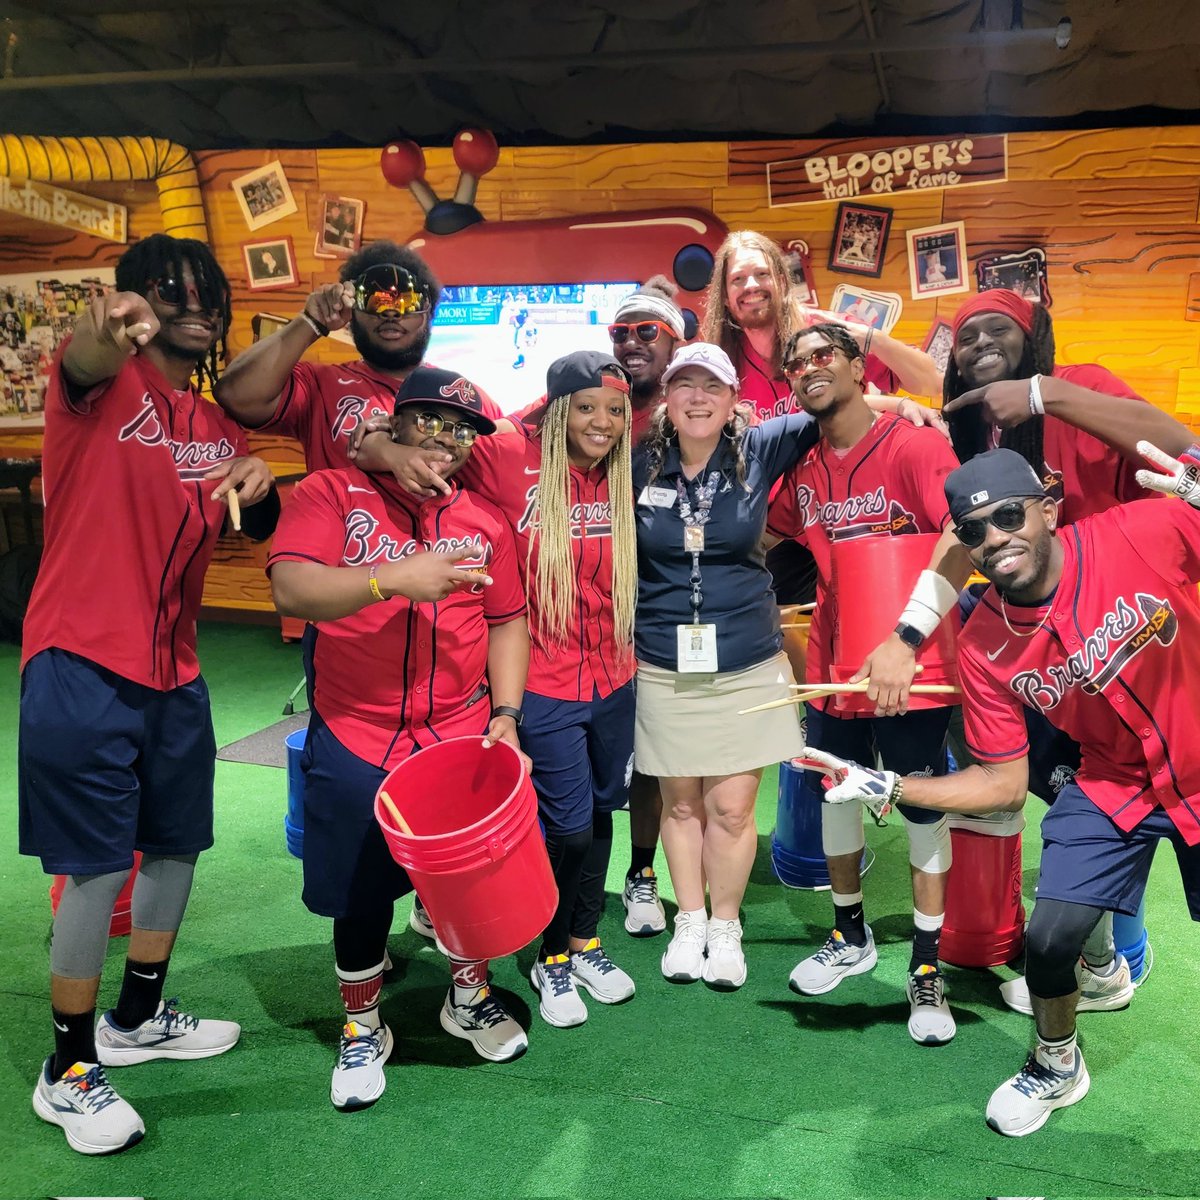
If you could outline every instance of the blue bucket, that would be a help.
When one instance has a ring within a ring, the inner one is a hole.
[[[303,858],[304,806],[304,793],[305,783],[301,760],[308,733],[307,727],[294,731],[285,738],[287,753],[287,810],[284,821],[287,849],[294,857]]]
[[[1146,979],[1153,963],[1153,953],[1150,947],[1145,926],[1145,900],[1144,895],[1137,914],[1132,917],[1115,912],[1113,916],[1113,938],[1118,952],[1124,955],[1129,964],[1133,984],[1137,987]]]
[[[780,763],[777,816],[776,825],[771,842],[773,872],[782,884],[791,888],[817,890],[829,888],[830,882],[822,841],[821,818],[822,797],[808,782],[810,773],[797,768],[790,762]],[[874,858],[864,849],[861,871],[864,875]]]

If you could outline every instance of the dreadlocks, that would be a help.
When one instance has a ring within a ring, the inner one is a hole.
[[[131,246],[119,259],[114,272],[117,290],[147,295],[153,283],[169,279],[182,285],[185,262],[191,268],[200,307],[219,314],[222,323],[219,335],[211,349],[196,362],[195,372],[202,386],[214,387],[221,363],[227,359],[226,337],[232,318],[230,291],[227,278],[210,248],[202,241],[159,233],[145,238]]]
[[[781,349],[790,339],[793,321],[792,307],[787,301],[791,288],[790,275],[781,247],[768,237],[753,231],[739,231],[728,235],[717,251],[705,298],[705,314],[700,331],[700,340],[719,345],[736,362],[740,328],[729,314],[726,293],[730,259],[740,250],[756,251],[762,254],[774,283],[776,311],[776,346]]]
[[[531,534],[528,553],[531,557],[536,540],[539,550],[535,574],[526,570],[535,614],[535,633],[544,644],[564,644],[572,628],[577,598],[577,575],[574,557],[567,435],[570,395],[550,400],[541,427],[541,464],[530,524]],[[620,437],[605,456],[611,515],[613,629],[619,645],[632,642],[637,586],[637,570],[634,509],[627,499],[633,492],[630,452],[631,415],[628,395],[624,398],[625,424]]]
[[[1054,372],[1055,348],[1052,320],[1042,304],[1034,304],[1030,334],[1026,335],[1023,355],[1015,375],[1017,379],[1030,378],[1036,374],[1050,375]],[[988,431],[977,406],[969,407],[948,416],[954,450],[962,463],[987,449]],[[1041,477],[1044,467],[1044,417],[1032,416],[1017,427],[1001,431],[999,446],[1018,452]],[[948,401],[969,390],[958,370],[952,353],[944,377],[944,400]]]

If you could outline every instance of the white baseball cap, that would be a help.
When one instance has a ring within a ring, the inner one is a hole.
[[[699,367],[705,369],[722,382],[732,388],[738,388],[738,377],[731,361],[723,349],[716,345],[704,342],[696,342],[677,349],[661,378],[662,385],[667,384],[674,375],[687,367]]]

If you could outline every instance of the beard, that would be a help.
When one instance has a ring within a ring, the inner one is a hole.
[[[352,320],[350,328],[355,345],[362,359],[370,365],[383,370],[401,370],[417,366],[423,360],[432,332],[428,320],[414,340],[405,348],[385,349],[375,344],[360,323]]]

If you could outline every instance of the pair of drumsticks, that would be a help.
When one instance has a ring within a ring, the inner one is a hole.
[[[807,702],[816,699],[834,695],[867,693],[870,685],[870,679],[854,683],[836,683],[805,685],[793,683],[789,685],[797,694],[739,711],[739,715],[746,715]],[[947,695],[958,694],[960,688],[947,684],[913,684],[908,691],[915,695]],[[919,663],[915,669],[918,674],[924,669]]]

